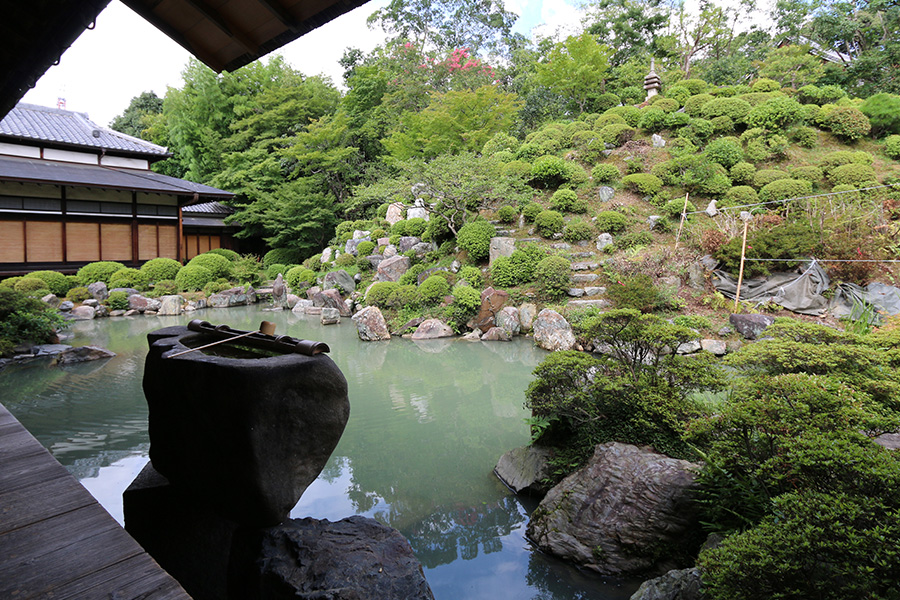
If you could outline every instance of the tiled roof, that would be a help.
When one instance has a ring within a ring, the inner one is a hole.
[[[186,213],[200,213],[212,215],[229,215],[235,212],[232,208],[218,202],[214,201],[190,205],[183,207],[182,211]]]
[[[97,125],[90,120],[88,114],[22,103],[19,103],[0,123],[0,142],[5,137],[11,137],[20,140],[34,140],[87,148],[102,149],[115,153],[139,154],[151,158],[161,158],[169,156],[167,148]]]

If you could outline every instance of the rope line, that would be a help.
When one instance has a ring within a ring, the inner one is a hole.
[[[716,206],[716,211],[721,212],[746,208],[750,208],[775,204],[781,204],[796,200],[804,200],[853,193],[886,188],[894,188],[900,186],[900,183],[886,184],[866,188],[862,188],[837,192],[831,192],[812,195],[759,203],[720,208]],[[682,213],[686,215],[701,214],[707,214],[705,210],[698,210]]]

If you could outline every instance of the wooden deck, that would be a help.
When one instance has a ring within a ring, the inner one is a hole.
[[[153,560],[97,502],[91,494],[0,404],[0,598],[108,599],[179,600],[191,598],[180,585]]]

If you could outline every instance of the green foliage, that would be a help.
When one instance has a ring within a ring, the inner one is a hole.
[[[419,293],[419,289],[416,285],[400,283],[391,293],[387,300],[387,307],[400,311],[419,308],[422,303],[422,298]]]
[[[710,121],[713,127],[714,134],[727,134],[735,132],[735,123],[730,117],[724,116],[719,116],[711,119]]]
[[[215,279],[213,272],[205,267],[198,264],[192,265],[189,264],[182,268],[176,275],[175,280],[179,291],[200,291],[206,284]],[[227,262],[229,262],[223,257],[219,257]]]
[[[789,199],[808,196],[812,194],[812,186],[810,182],[806,180],[790,179],[781,179],[766,185],[760,189],[759,194],[760,201],[766,202]]]
[[[572,166],[568,164],[564,159],[550,155],[545,155],[536,159],[531,168],[529,181],[533,185],[548,188],[555,188],[567,182],[571,179],[573,172]]]
[[[445,309],[445,315],[450,325],[457,333],[461,332],[466,322],[476,315],[481,305],[481,296],[477,289],[466,285],[458,286],[452,289],[453,302]]]
[[[884,142],[884,151],[887,156],[895,160],[900,160],[900,135],[889,135]]]
[[[651,103],[653,107],[662,110],[667,113],[671,113],[679,109],[681,105],[678,101],[672,98],[661,96],[654,96],[655,101]]]
[[[388,308],[387,302],[393,292],[398,288],[400,284],[396,282],[377,282],[369,290],[365,298],[366,304],[370,306],[376,306],[380,308]]]
[[[115,272],[111,277],[109,283],[109,288],[131,288],[139,290],[145,290],[149,285],[150,281],[148,272],[132,268],[124,268]]]
[[[75,303],[80,303],[87,299],[93,297],[89,291],[86,287],[81,287],[77,286],[70,289],[66,296],[67,299]]]
[[[643,173],[634,173],[636,174],[627,175],[622,179],[622,183],[629,189],[643,195],[652,195],[657,193],[662,189],[663,183],[659,178],[651,174]]]
[[[737,183],[747,183],[751,182],[756,172],[756,167],[750,163],[746,162],[738,162],[730,168],[729,172],[732,180]]]
[[[801,166],[799,167],[795,167],[790,170],[790,176],[794,179],[804,179],[811,182],[814,185],[821,181],[823,177],[823,172],[821,168],[814,166]]]
[[[363,241],[358,244],[357,249],[357,255],[360,257],[366,257],[370,255],[375,251],[376,247],[375,243],[371,241]]]
[[[801,147],[810,149],[815,147],[818,142],[818,134],[815,128],[804,126],[792,127],[788,132],[789,138]]]
[[[28,277],[37,278],[43,280],[47,289],[52,293],[59,297],[63,297],[68,292],[72,285],[65,275],[54,271],[35,271],[28,274]]]
[[[701,315],[678,315],[672,319],[672,323],[675,325],[699,331],[706,331],[712,329],[712,323],[708,318]]]
[[[563,297],[566,293],[569,287],[571,279],[571,263],[563,257],[557,256],[549,256],[544,258],[536,265],[534,273],[536,279],[538,283],[541,294],[548,298],[555,299]]]
[[[213,279],[224,278],[229,278],[232,274],[233,266],[230,260],[218,254],[206,253],[195,256],[189,261],[186,266],[200,266],[210,271]]]
[[[639,125],[641,129],[651,133],[659,132],[666,127],[667,115],[663,110],[651,107],[647,107],[642,109],[641,110],[641,119]]]
[[[281,248],[276,248],[269,251],[263,256],[263,264],[265,268],[272,264],[296,264],[300,262],[300,256],[296,249],[283,247]]]
[[[634,310],[644,313],[649,313],[667,308],[669,304],[668,298],[656,285],[652,278],[645,274],[639,274],[624,278],[615,285],[608,286],[607,295],[617,308]]]
[[[232,280],[242,284],[257,286],[262,282],[264,273],[261,259],[255,255],[247,254],[249,255],[240,255],[233,261],[232,274]]]
[[[335,265],[341,267],[347,267],[352,266],[356,264],[356,260],[354,256],[350,253],[344,252],[337,257],[334,262]]]
[[[786,171],[775,169],[763,169],[756,172],[753,177],[752,182],[753,186],[757,188],[761,188],[775,181],[792,178]]]
[[[210,254],[217,254],[222,256],[233,262],[240,258],[240,254],[233,250],[225,248],[215,248],[207,252]]]
[[[845,140],[852,142],[859,140],[865,137],[870,133],[871,127],[868,117],[857,108],[848,106],[844,106],[836,108],[829,113],[825,121],[825,125],[831,132]]]
[[[731,137],[723,137],[710,142],[706,149],[706,154],[709,159],[718,163],[728,169],[743,160],[743,150],[740,142],[737,138]]]
[[[626,124],[609,124],[601,129],[598,133],[599,138],[606,144],[611,144],[617,147],[621,146],[633,138],[636,132],[635,129]]]
[[[96,282],[103,282],[108,284],[111,276],[119,270],[126,267],[122,263],[111,261],[100,261],[87,264],[79,269],[76,275],[81,283],[86,286]]]
[[[178,290],[178,286],[175,280],[160,280],[155,283],[152,292],[154,297],[158,297],[164,295],[170,295],[175,294]]]
[[[800,223],[784,223],[784,224],[761,230],[754,230],[748,235],[746,257],[753,259],[757,258],[772,259],[794,259],[809,256],[818,241],[815,232],[807,225]],[[742,239],[736,235],[713,256],[722,263],[721,268],[736,275],[739,271]],[[745,277],[769,274],[769,263],[750,260],[745,262]],[[800,264],[796,262],[776,263],[778,271],[795,268]]]
[[[561,233],[564,227],[565,222],[562,214],[553,210],[543,210],[535,218],[535,227],[537,231],[542,237],[549,238],[556,234]]]
[[[622,115],[609,112],[598,116],[594,123],[593,127],[596,132],[598,132],[608,125],[615,124],[629,124]]]
[[[781,86],[780,82],[766,78],[759,78],[751,83],[751,87],[754,92],[771,92],[780,90]]]
[[[693,117],[703,116],[702,108],[706,105],[705,104],[715,99],[714,96],[705,93],[693,95],[684,102],[684,112]]]
[[[481,288],[484,282],[481,270],[476,267],[468,265],[461,268],[458,273],[458,278],[464,280],[472,287],[477,289]]]
[[[268,279],[274,280],[280,274],[284,276],[288,269],[289,265],[277,264],[278,263],[270,265],[266,270],[265,274]]]
[[[418,263],[411,266],[401,277],[397,282],[401,285],[411,285],[415,286],[418,285],[418,276],[426,270],[426,265],[422,263]]]
[[[588,111],[590,99],[595,93],[597,82],[603,79],[609,67],[608,58],[611,52],[607,46],[598,43],[596,37],[587,33],[576,36],[569,36],[565,41],[555,44],[547,56],[547,60],[536,64],[536,81],[571,102],[581,114]]]
[[[828,179],[834,185],[850,185],[856,187],[863,187],[867,184],[875,182],[875,172],[872,166],[856,163],[858,164],[849,164],[836,167],[828,173]]]
[[[868,117],[874,135],[879,137],[886,134],[900,134],[900,95],[885,93],[880,93],[869,97],[859,106],[859,110]]]
[[[629,126],[638,127],[642,116],[641,110],[634,106],[619,106],[608,109],[603,115],[617,115],[622,117]]]
[[[673,199],[666,203],[662,208],[663,214],[673,220],[680,221],[682,213],[683,212],[691,213],[697,210],[695,205],[689,201],[687,203],[685,208],[685,201],[681,199]],[[690,215],[688,215],[688,219],[690,219]]]
[[[567,242],[574,243],[580,241],[592,239],[594,232],[594,227],[588,222],[582,219],[573,219],[566,224],[563,237]]]
[[[744,123],[750,113],[752,108],[750,104],[744,100],[737,98],[724,97],[712,99],[703,104],[698,114],[692,114],[692,116],[702,116],[703,118],[711,120],[715,118],[724,116],[728,117],[735,123]]]
[[[638,232],[632,232],[626,233],[616,238],[614,244],[617,249],[622,250],[627,250],[650,245],[653,241],[653,235],[648,231],[642,231]]]
[[[797,101],[786,97],[776,97],[769,100],[751,109],[745,118],[749,127],[758,127],[772,131],[783,130],[802,119],[802,107]]]
[[[551,209],[561,212],[584,213],[587,209],[587,205],[585,201],[579,198],[575,191],[567,189],[560,189],[553,193],[550,202]]]
[[[508,205],[500,207],[497,213],[497,216],[500,221],[505,224],[510,224],[515,222],[518,215],[516,208]]]
[[[20,276],[14,276],[3,279],[0,283],[0,288],[14,289],[15,285],[18,281],[23,278]]]
[[[304,288],[316,282],[316,276],[315,272],[303,266],[294,266],[284,274],[284,280],[289,289],[295,293]]]
[[[420,285],[418,291],[422,304],[427,306],[439,304],[450,292],[450,286],[446,278],[439,275],[431,275]]]
[[[665,128],[667,129],[674,130],[689,125],[692,120],[691,116],[683,112],[674,112],[668,114],[666,118]]]
[[[147,274],[150,283],[154,283],[163,280],[173,280],[182,266],[179,262],[173,259],[161,257],[148,260],[141,266],[141,270]]]
[[[501,132],[496,134],[485,143],[480,152],[486,156],[490,156],[502,151],[515,153],[521,143],[517,139],[507,133]]]
[[[612,164],[605,163],[601,163],[594,166],[591,171],[591,176],[596,182],[603,183],[613,182],[617,180],[621,177],[621,173],[618,167]],[[900,147],[900,143],[898,143],[898,147]]]
[[[11,288],[4,286],[0,288],[0,356],[12,354],[13,347],[23,342],[38,343],[44,343],[54,340],[57,329],[64,327],[65,322],[56,311],[39,300],[28,296]]]
[[[105,303],[111,310],[128,310],[129,306],[128,293],[124,291],[112,291],[109,295]]]
[[[14,290],[34,296],[42,296],[49,292],[46,282],[42,279],[28,275],[18,280],[15,284]],[[37,294],[37,292],[42,292],[41,294]]]
[[[615,211],[603,211],[597,215],[596,222],[596,226],[598,231],[607,233],[616,234],[625,230],[628,225],[628,220],[622,213]]]
[[[457,238],[457,242],[460,248],[467,251],[469,258],[474,261],[482,261],[489,257],[490,239],[496,235],[496,228],[485,220],[475,220],[463,226],[459,231]]]
[[[749,186],[734,186],[727,192],[725,197],[729,204],[739,206],[756,203],[758,200],[758,195],[755,189]]]
[[[544,209],[541,205],[535,202],[531,201],[524,206],[522,210],[522,214],[524,218],[527,223],[532,223],[535,219]]]

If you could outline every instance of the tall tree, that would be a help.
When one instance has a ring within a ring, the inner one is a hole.
[[[649,55],[661,58],[668,52],[668,44],[660,38],[671,36],[667,30],[672,8],[663,0],[597,0],[587,5],[587,15],[584,21],[588,33],[596,36],[599,42],[615,49],[610,58],[611,66],[618,66],[635,57]]]
[[[581,112],[585,112],[590,98],[603,83],[609,68],[608,60],[611,52],[607,46],[600,44],[595,36],[588,33],[583,33],[578,36],[570,36],[563,42],[557,43],[549,53],[545,61],[538,64],[536,74],[538,82],[574,103]]]
[[[681,68],[686,78],[690,78],[693,59],[700,57],[719,40],[730,35],[733,29],[734,10],[714,5],[710,0],[700,0],[697,14],[690,14],[683,0],[679,6],[673,21],[678,41]]]
[[[792,44],[774,49],[769,52],[759,70],[759,76],[779,81],[784,86],[788,86],[794,89],[809,84],[814,84],[824,75],[825,69],[820,58],[811,54],[809,44],[796,45]]]
[[[161,114],[163,107],[163,101],[153,91],[149,91],[132,98],[124,112],[113,119],[110,124],[111,129],[139,138],[144,138],[144,132],[151,125],[151,116]]]

